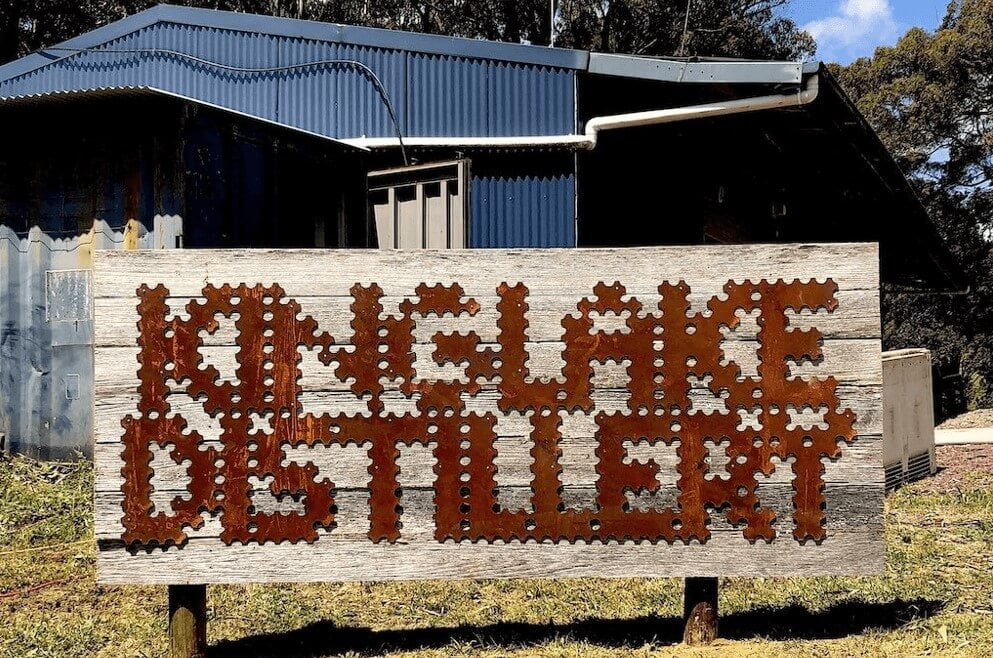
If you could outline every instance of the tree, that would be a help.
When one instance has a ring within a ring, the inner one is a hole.
[[[967,403],[972,407],[993,405],[993,258],[990,251],[993,234],[993,0],[951,1],[942,24],[932,33],[916,28],[911,30],[893,47],[878,49],[872,58],[860,59],[839,72],[842,82],[908,175],[969,279],[970,294],[956,297],[929,295],[925,298],[889,294],[884,300],[887,323],[884,329],[884,343],[891,347],[929,346],[943,365],[960,366],[965,377]]]
[[[790,0],[691,0],[687,2],[668,0],[562,0],[560,10],[561,45],[607,52],[623,52],[635,54],[740,57],[760,59],[798,60],[815,53],[815,43],[810,35],[798,29],[793,21],[776,15],[776,10]]]
[[[12,60],[40,47],[54,44],[95,26],[124,16],[131,8],[103,0],[47,0],[41,3],[34,0],[0,0],[0,64]]]
[[[776,16],[776,10],[790,0],[570,0],[559,0],[556,18],[557,45],[608,52],[625,52],[650,55],[698,55],[797,60],[814,52],[813,39],[790,20]],[[548,45],[551,33],[550,0],[179,0],[179,4],[209,8],[506,41]],[[0,64],[156,4],[156,0],[0,0]]]

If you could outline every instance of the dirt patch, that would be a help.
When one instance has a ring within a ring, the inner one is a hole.
[[[922,491],[938,493],[944,493],[967,488],[974,488],[978,482],[985,482],[993,488],[993,445],[975,445],[973,446],[939,446],[936,450],[938,472],[934,477],[923,480],[917,485]]]

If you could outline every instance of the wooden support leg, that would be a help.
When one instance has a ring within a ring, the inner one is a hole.
[[[683,642],[688,645],[703,645],[712,643],[717,637],[718,603],[718,578],[705,578],[685,578],[684,600],[684,631]]]
[[[170,585],[168,589],[170,652],[171,658],[204,658],[207,654],[206,626],[207,622],[206,585]]]

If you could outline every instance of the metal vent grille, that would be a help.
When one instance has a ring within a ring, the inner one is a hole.
[[[932,475],[935,471],[935,460],[933,452],[929,451],[912,456],[907,459],[906,468],[902,462],[891,464],[885,466],[885,486],[888,491],[903,485],[923,479]]]
[[[896,464],[892,464],[885,467],[885,486],[886,490],[892,490],[904,483],[904,473],[902,464],[898,463]]]
[[[926,452],[909,458],[906,476],[906,482],[911,482],[928,477],[932,474],[933,470],[932,466],[933,458],[930,453]]]

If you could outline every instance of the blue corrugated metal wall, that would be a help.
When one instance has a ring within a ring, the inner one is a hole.
[[[473,178],[471,205],[470,247],[477,248],[518,247],[575,247],[575,175],[563,165],[557,174],[547,172],[535,175],[492,174]]]
[[[410,98],[407,108],[407,133],[412,136],[485,136],[550,135],[571,133],[574,128],[574,71],[528,65],[442,56],[413,54],[408,59]]]

